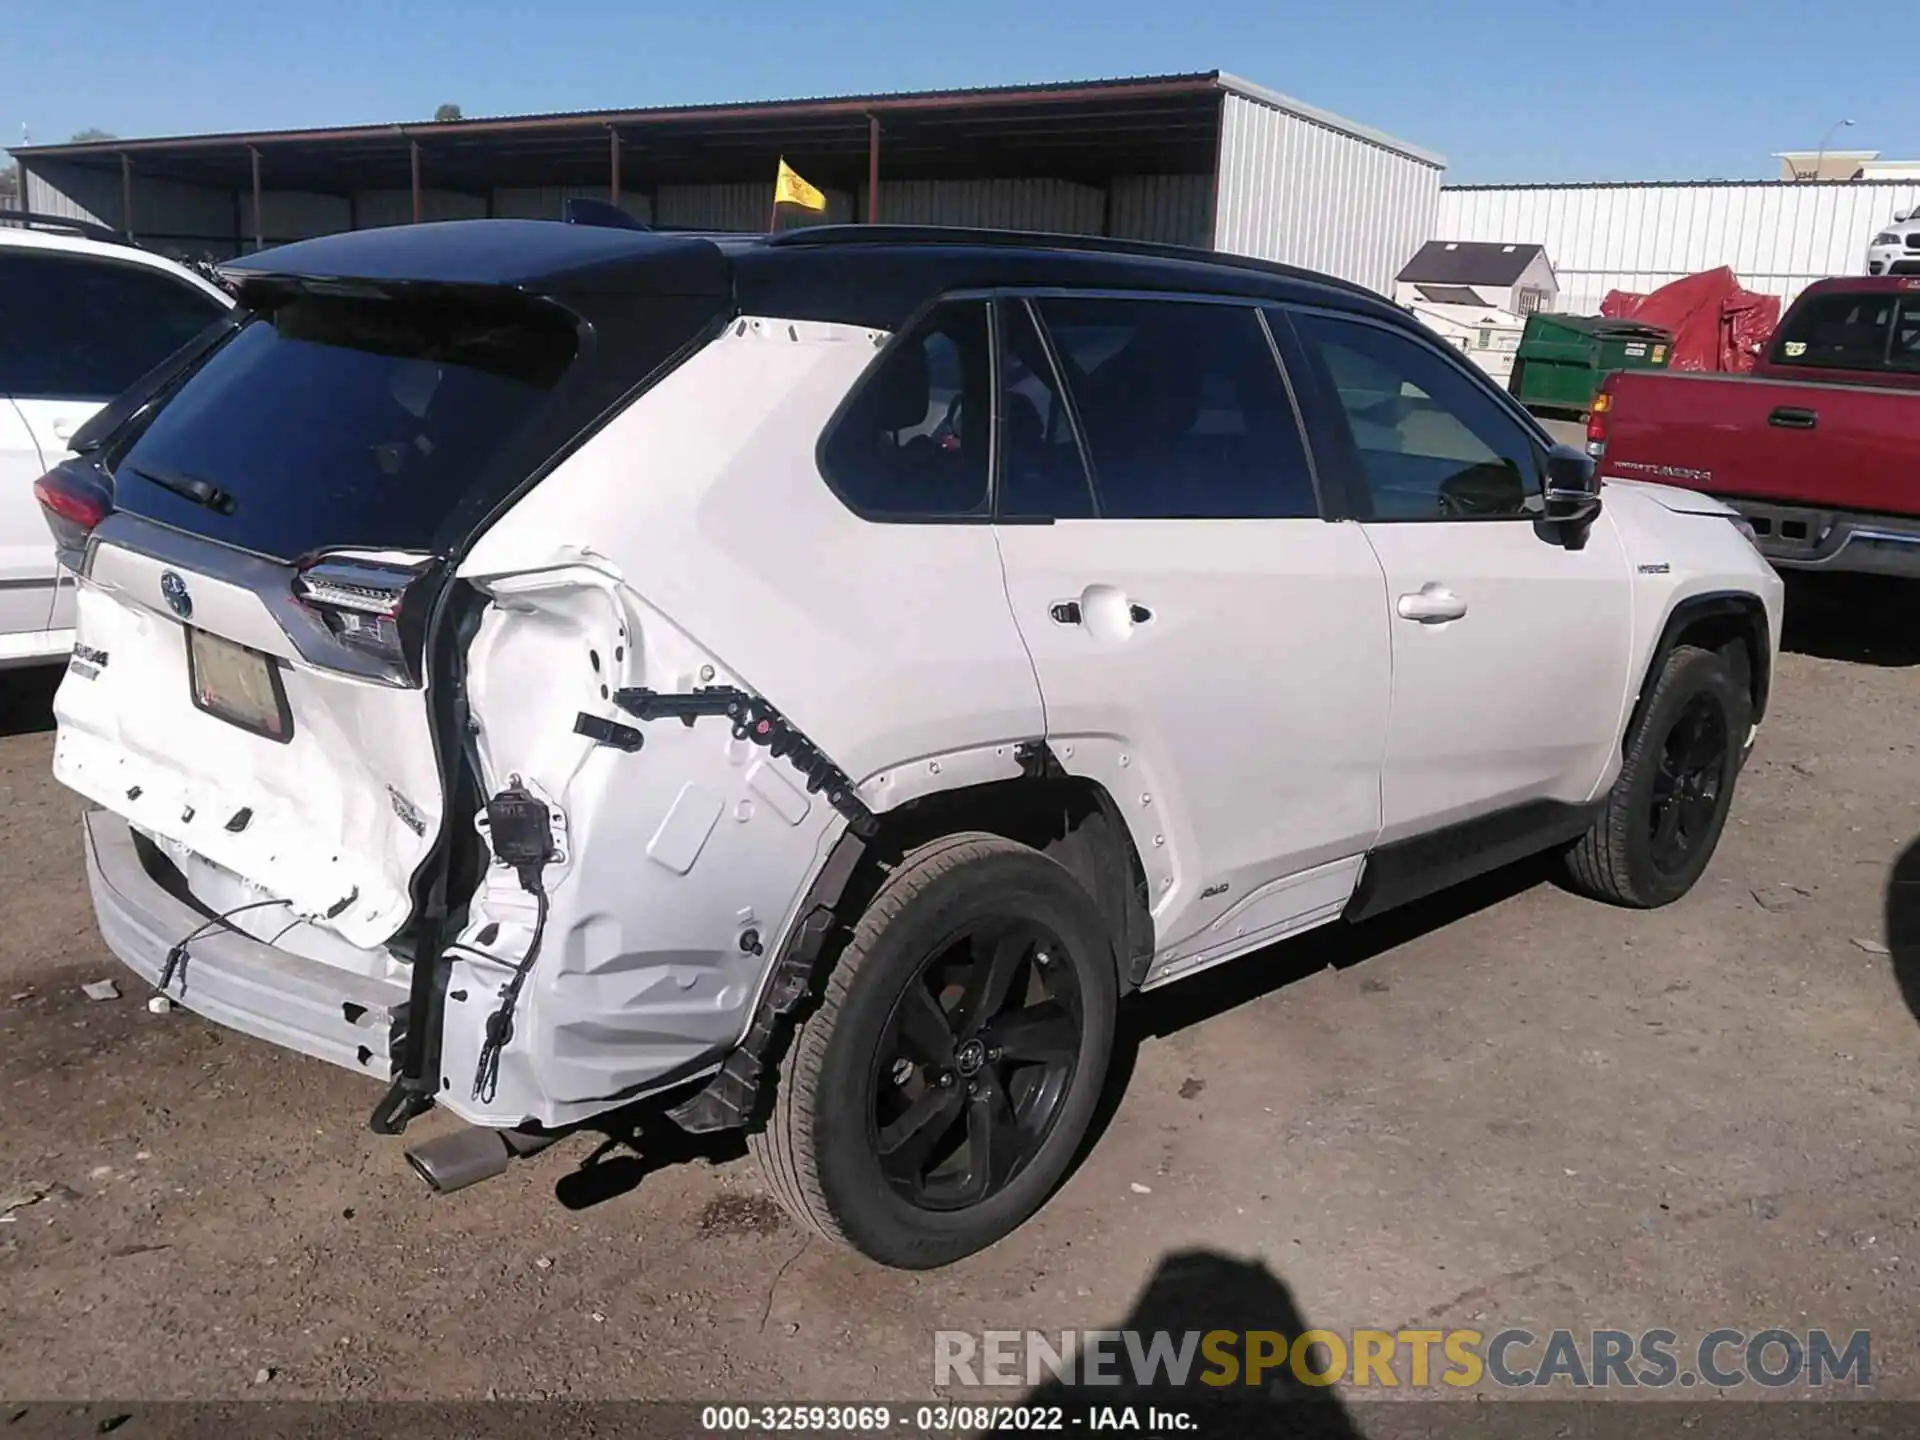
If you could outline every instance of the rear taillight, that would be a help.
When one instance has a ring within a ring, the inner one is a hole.
[[[71,568],[79,569],[88,538],[112,510],[111,490],[105,478],[91,467],[69,461],[33,482],[33,491],[55,540],[60,559]]]
[[[1613,403],[1613,396],[1603,388],[1593,400],[1586,427],[1587,448],[1589,455],[1597,459],[1605,455],[1608,423]]]
[[[413,681],[417,679],[412,633],[418,628],[412,622],[409,593],[422,577],[426,561],[410,566],[336,557],[322,559],[303,566],[294,581],[294,593],[301,603],[316,614],[337,642],[382,663],[395,680]]]

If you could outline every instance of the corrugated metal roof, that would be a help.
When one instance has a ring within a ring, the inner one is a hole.
[[[142,148],[193,145],[221,145],[379,136],[403,129],[448,137],[483,135],[498,129],[655,122],[669,118],[704,119],[801,109],[811,110],[937,108],[947,105],[995,101],[1012,103],[1078,98],[1105,90],[1132,92],[1178,90],[1241,89],[1249,84],[1216,71],[924,91],[883,92],[698,104],[544,112],[438,121],[429,118],[328,127],[309,127],[268,131],[218,132],[179,136],[129,138],[16,147],[9,152],[25,157],[62,157],[137,151]],[[1311,109],[1296,101],[1284,103],[1302,114]],[[1353,130],[1352,123],[1328,116],[1328,122]],[[1272,92],[1258,92],[1271,100]]]

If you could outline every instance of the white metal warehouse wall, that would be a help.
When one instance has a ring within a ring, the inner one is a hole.
[[[1281,95],[1223,76],[1225,88],[1213,244],[1219,249],[1309,267],[1389,293],[1396,273],[1432,234],[1445,159]]]
[[[1920,205],[1920,184],[1888,181],[1773,182],[1456,187],[1443,190],[1433,235],[1444,240],[1541,243],[1554,266],[1560,287],[1557,309],[1569,313],[1596,313],[1608,289],[1644,292],[1685,275],[1729,264],[1748,288],[1790,299],[1815,278],[1864,272],[1866,247],[1897,211]]]

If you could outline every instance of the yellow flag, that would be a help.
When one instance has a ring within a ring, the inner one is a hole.
[[[774,204],[789,204],[814,212],[824,213],[827,208],[826,197],[821,191],[798,175],[782,158],[779,163]]]

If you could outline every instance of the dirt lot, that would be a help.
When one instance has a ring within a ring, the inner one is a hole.
[[[889,1274],[803,1237],[767,1204],[738,1148],[643,1140],[640,1152],[578,1136],[490,1185],[435,1201],[363,1120],[376,1094],[362,1080],[176,1014],[159,1018],[97,940],[85,896],[72,799],[50,782],[49,685],[7,676],[0,740],[0,1197],[47,1188],[0,1224],[0,1390],[15,1398],[928,1397],[933,1331],[944,1328],[1154,1326],[1588,1328],[1872,1330],[1874,1393],[1919,1400],[1920,1199],[1920,845],[1920,639],[1907,594],[1886,587],[1796,588],[1776,700],[1716,862],[1691,898],[1661,914],[1618,912],[1568,897],[1529,867],[1358,931],[1329,932],[1262,954],[1135,1007],[1106,1134],[1039,1219],[987,1254],[933,1275]],[[118,977],[124,998],[95,1003],[79,987]]]

